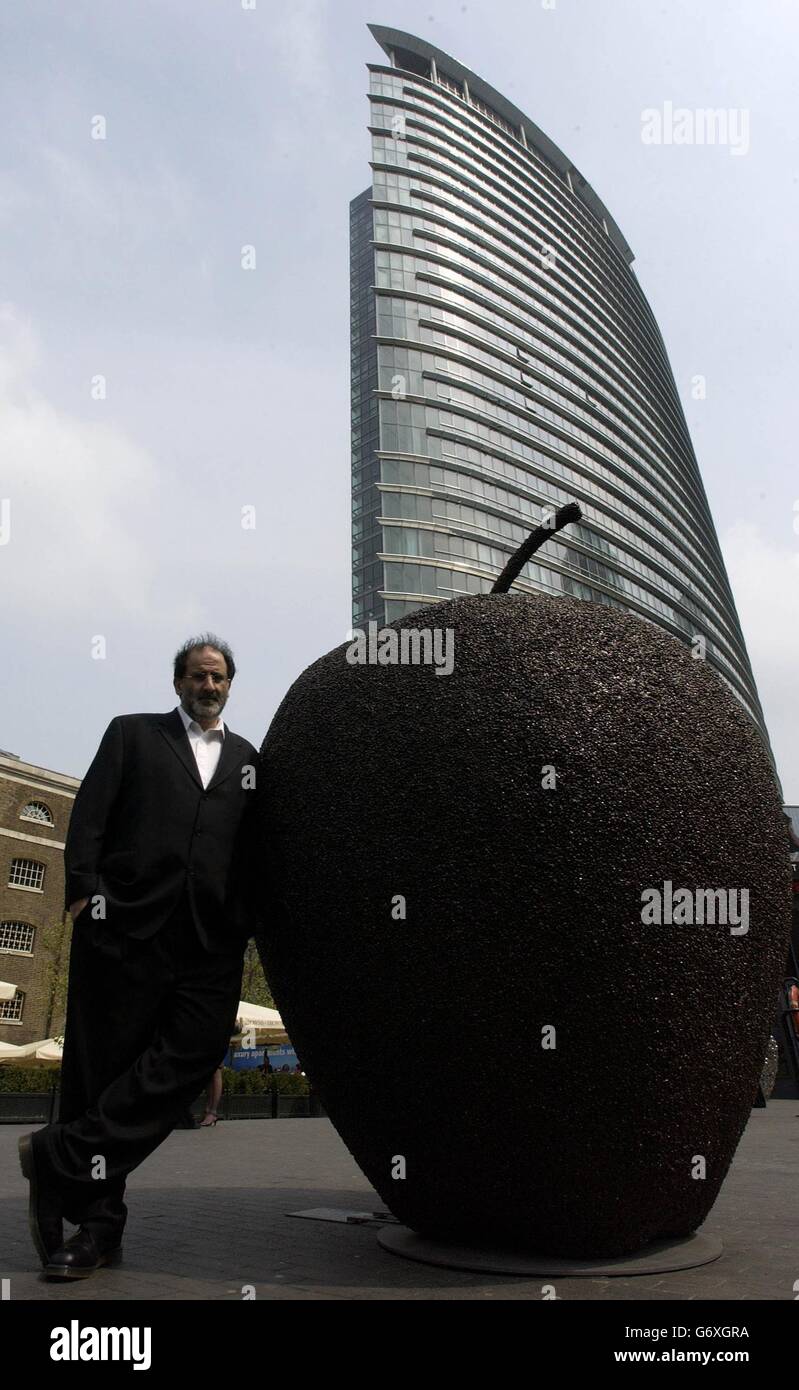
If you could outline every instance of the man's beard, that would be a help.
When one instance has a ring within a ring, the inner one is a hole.
[[[191,718],[199,722],[200,718],[216,718],[224,708],[227,701],[227,695],[220,694],[212,697],[202,697],[190,695],[182,697],[182,704]]]

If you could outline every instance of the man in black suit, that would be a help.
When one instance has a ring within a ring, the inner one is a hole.
[[[238,1012],[245,942],[254,929],[240,887],[240,865],[255,782],[256,748],[224,726],[221,717],[236,668],[230,648],[210,633],[186,643],[174,659],[174,687],[181,703],[169,713],[120,716],[112,720],[75,799],[65,848],[66,900],[73,922],[59,1121],[20,1139],[21,1166],[30,1183],[29,1217],[33,1238],[48,1277],[81,1278],[117,1257],[128,1210],[123,1200],[126,1175],[166,1138],[224,1058]],[[63,1216],[81,1228],[64,1243]]]

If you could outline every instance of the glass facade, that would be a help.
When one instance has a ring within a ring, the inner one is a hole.
[[[386,622],[456,595],[488,591],[510,555],[545,514],[571,500],[579,501],[584,519],[547,544],[523,570],[514,588],[582,598],[628,610],[691,645],[702,637],[707,657],[758,726],[770,754],[768,736],[718,541],[663,341],[631,266],[633,255],[608,210],[563,153],[517,108],[450,57],[414,36],[370,25],[387,61],[369,65],[372,184],[351,203],[353,627]]]

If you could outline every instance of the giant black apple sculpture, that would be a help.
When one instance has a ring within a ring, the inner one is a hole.
[[[790,930],[791,878],[778,791],[760,735],[734,697],[704,661],[662,630],[621,610],[577,599],[504,593],[536,546],[581,512],[572,503],[530,537],[490,593],[429,607],[391,625],[395,629],[449,629],[454,635],[454,668],[445,676],[432,664],[356,664],[346,643],[308,667],[285,696],[262,747],[256,824],[255,891],[265,928],[261,952],[284,1023],[336,1129],[387,1206],[402,1223],[429,1236],[578,1258],[620,1256],[697,1229],[716,1198],[755,1099]]]

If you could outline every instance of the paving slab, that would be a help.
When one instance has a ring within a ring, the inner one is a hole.
[[[128,1178],[128,1216],[123,1262],[75,1284],[52,1283],[42,1278],[27,1228],[27,1186],[17,1164],[17,1140],[32,1127],[0,1124],[0,1274],[8,1297],[15,1300],[53,1300],[66,1304],[105,1300],[410,1300],[542,1300],[542,1279],[450,1270],[403,1259],[379,1247],[376,1224],[298,1218],[288,1214],[319,1208],[366,1215],[384,1210],[384,1205],[327,1119],[224,1121],[200,1131],[177,1130]],[[799,1279],[799,1099],[777,1099],[752,1113],[729,1174],[703,1231],[721,1238],[724,1254],[714,1263],[685,1271],[631,1277],[550,1279],[562,1300],[643,1301],[788,1301],[796,1299]]]

